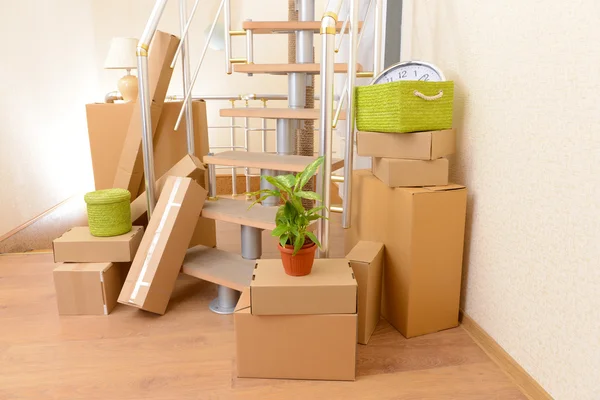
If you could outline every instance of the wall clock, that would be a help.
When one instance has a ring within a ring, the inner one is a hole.
[[[387,83],[404,80],[414,80],[438,82],[446,80],[442,71],[434,65],[430,63],[418,61],[407,61],[394,64],[383,71],[375,78],[371,84]]]

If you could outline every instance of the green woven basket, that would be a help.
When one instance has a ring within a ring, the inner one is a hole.
[[[129,232],[132,228],[130,201],[131,196],[129,190],[115,188],[95,191],[87,193],[84,198],[87,205],[88,221],[90,232],[93,236],[105,237],[116,236]]]
[[[356,104],[356,117],[357,129],[361,131],[367,131],[393,133],[403,133],[423,131],[448,129],[452,127],[454,82],[450,81],[436,82],[414,81],[399,81],[391,83],[357,87],[355,92]]]

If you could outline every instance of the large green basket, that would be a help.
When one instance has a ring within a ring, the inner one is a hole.
[[[454,82],[450,81],[436,82],[414,81],[400,81],[391,83],[357,87],[355,92],[356,104],[356,117],[357,129],[361,131],[367,131],[393,133],[403,133],[423,131],[448,129],[452,127],[454,87]]]
[[[105,237],[116,236],[129,232],[132,228],[130,201],[131,196],[129,190],[118,189],[106,189],[87,193],[84,198],[87,205],[88,221],[90,232],[93,236]]]

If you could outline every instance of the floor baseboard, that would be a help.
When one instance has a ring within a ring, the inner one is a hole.
[[[506,373],[527,397],[532,400],[552,400],[552,398],[508,353],[479,325],[471,318],[461,310],[460,315],[461,326],[493,361]]]

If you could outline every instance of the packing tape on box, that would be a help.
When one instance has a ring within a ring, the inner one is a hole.
[[[162,216],[158,226],[153,236],[153,238],[147,252],[143,265],[129,300],[130,303],[134,303],[141,287],[147,287],[151,284],[148,282],[144,282],[144,278],[153,255],[170,212],[171,208],[176,207],[181,207],[181,203],[175,203],[174,200],[183,178],[177,177],[170,194],[165,211]]]

